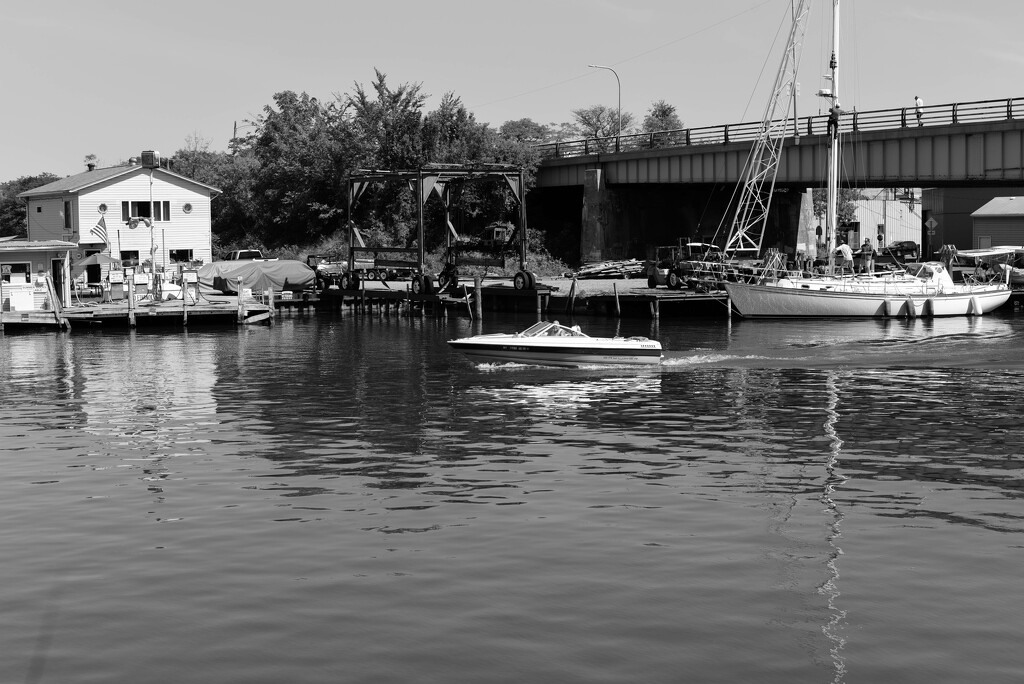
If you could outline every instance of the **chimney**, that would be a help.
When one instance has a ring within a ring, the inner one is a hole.
[[[96,166],[96,164],[91,162],[87,164],[87,171],[91,172],[95,170]]]

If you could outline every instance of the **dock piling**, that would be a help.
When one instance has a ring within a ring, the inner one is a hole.
[[[482,320],[482,301],[483,297],[482,288],[482,278],[479,276],[474,276],[474,306],[477,320]]]
[[[136,317],[135,313],[136,303],[136,292],[133,272],[127,276],[128,286],[128,316],[129,326],[133,328],[136,326]]]

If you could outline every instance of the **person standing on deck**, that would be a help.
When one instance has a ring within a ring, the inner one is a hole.
[[[845,274],[848,268],[850,275],[854,274],[853,254],[851,249],[848,244],[842,242],[834,252],[839,256],[839,264],[838,268],[840,276],[841,275]]]
[[[915,96],[915,110],[916,118],[918,126],[922,126],[922,116],[923,100],[919,96]]]
[[[874,270],[873,263],[873,259],[874,251],[869,238],[865,238],[860,251],[861,265],[861,270],[863,273],[872,274]]]

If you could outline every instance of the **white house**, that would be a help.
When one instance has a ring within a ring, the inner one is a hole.
[[[75,263],[98,253],[111,257],[125,267],[135,267],[141,272],[169,272],[180,264],[212,261],[212,233],[211,202],[220,190],[177,174],[162,165],[157,152],[142,152],[142,164],[90,170],[18,194],[27,201],[27,236],[29,241],[63,241],[77,245],[70,253],[70,272],[76,273]],[[107,274],[109,266],[97,264],[86,267],[79,278],[88,283],[100,283]]]

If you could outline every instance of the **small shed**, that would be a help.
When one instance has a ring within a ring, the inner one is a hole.
[[[973,235],[971,249],[985,249],[997,245],[1024,245],[1024,197],[1009,196],[993,198],[971,214],[973,227],[972,231]]]
[[[42,310],[49,306],[45,276],[49,275],[57,295],[63,304],[69,302],[70,252],[78,247],[76,243],[58,240],[32,241],[8,237],[0,239],[0,311],[23,311]]]

